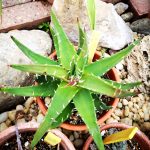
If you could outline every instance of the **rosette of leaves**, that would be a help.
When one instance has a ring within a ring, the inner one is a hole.
[[[45,97],[50,96],[52,100],[45,117],[39,128],[35,134],[31,146],[33,148],[47,131],[48,129],[52,129],[57,127],[61,124],[68,118],[71,113],[73,108],[75,107],[79,113],[87,127],[90,133],[93,137],[94,141],[99,149],[103,150],[104,147],[99,127],[97,124],[97,120],[95,110],[95,103],[94,103],[96,99],[93,93],[98,94],[98,93],[112,97],[119,97],[132,96],[136,94],[136,93],[128,91],[141,83],[137,82],[138,83],[130,83],[124,84],[102,78],[103,75],[114,66],[120,62],[123,58],[129,54],[134,46],[140,42],[136,41],[123,50],[115,54],[110,57],[101,59],[95,62],[91,62],[91,55],[94,51],[91,52],[88,46],[85,33],[79,25],[79,41],[78,50],[76,51],[74,46],[69,40],[59,22],[54,12],[55,11],[51,11],[51,19],[53,23],[54,27],[50,27],[53,38],[54,44],[57,54],[57,60],[55,61],[44,56],[35,53],[28,48],[12,36],[12,39],[24,54],[36,64],[26,65],[17,64],[9,65],[13,68],[29,73],[40,75],[38,79],[39,84],[37,86],[19,87],[6,87],[0,88],[0,92],[5,92],[21,96],[34,96]],[[110,109],[105,104],[99,101],[98,106],[103,109]],[[42,77],[46,77],[43,79]]]

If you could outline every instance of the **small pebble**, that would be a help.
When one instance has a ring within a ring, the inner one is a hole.
[[[5,123],[6,123],[7,126],[10,126],[11,124],[11,122],[8,118]]]
[[[44,100],[46,105],[48,106],[50,104],[51,100],[51,98],[50,97],[46,97]]]
[[[133,13],[132,12],[128,12],[126,13],[121,15],[122,19],[127,22],[131,20],[133,17]]]
[[[118,121],[111,117],[108,119],[107,118],[106,124],[118,122]]]
[[[141,118],[144,118],[144,113],[140,111],[139,114]]]
[[[40,113],[37,117],[37,121],[38,123],[42,123],[42,122],[44,118],[45,117],[41,114]]]
[[[123,14],[128,8],[128,5],[124,3],[120,2],[118,3],[114,6],[115,8],[115,9],[119,15]]]
[[[5,122],[8,118],[8,113],[6,112],[2,113],[0,115],[0,123]]]
[[[27,99],[25,103],[26,104],[24,104],[27,109],[28,110],[33,102],[34,102],[34,98],[32,97],[31,97]]]
[[[128,118],[132,119],[133,115],[133,112],[129,112]]]
[[[133,102],[129,101],[128,103],[128,107],[131,108],[133,107]]]
[[[123,114],[122,110],[118,109],[114,109],[116,110],[114,111],[115,115],[120,117],[120,116],[124,115]]]
[[[0,124],[0,132],[1,132],[8,128],[6,124],[6,122],[5,124],[4,122]]]
[[[70,134],[69,139],[72,143],[74,141],[74,137],[75,136],[71,135]]]
[[[123,105],[126,105],[124,106],[128,105],[128,101],[125,99],[123,99]]]
[[[129,116],[129,112],[130,112],[128,107],[125,107],[125,116]]]
[[[150,119],[149,116],[149,114],[147,113],[145,114],[144,115],[144,120],[147,121]]]
[[[8,118],[12,121],[16,120],[15,119],[16,114],[16,110],[11,110],[13,111],[9,111],[8,114]]]
[[[150,131],[150,122],[145,122],[141,125],[141,129],[144,131]]]
[[[117,106],[118,108],[122,108],[122,103],[120,101]]]
[[[140,128],[140,126],[136,123],[134,121],[133,126],[138,128],[139,130]]]
[[[22,105],[17,105],[16,107],[16,111],[24,111],[24,109]]]
[[[122,70],[124,68],[122,63],[118,63],[116,66],[116,67],[118,70]]]
[[[78,148],[82,147],[83,143],[84,143],[83,139],[76,139],[74,142],[75,147]]]
[[[74,136],[76,140],[77,139],[79,138],[79,133],[78,132],[74,132]]]

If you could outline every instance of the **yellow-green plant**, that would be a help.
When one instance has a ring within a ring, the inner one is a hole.
[[[129,83],[125,84],[116,82],[111,80],[102,78],[105,73],[118,63],[126,56],[129,54],[134,46],[140,42],[136,41],[123,50],[113,55],[108,58],[104,58],[92,63],[88,61],[91,56],[89,51],[85,33],[79,25],[79,41],[78,50],[76,51],[73,45],[70,41],[66,35],[57,18],[54,12],[55,11],[51,11],[51,19],[53,23],[54,27],[50,28],[54,43],[55,48],[57,53],[57,60],[55,61],[48,58],[35,53],[28,48],[12,36],[12,39],[25,55],[32,60],[36,64],[28,65],[20,65],[16,64],[10,65],[11,67],[25,72],[37,74],[36,75],[41,75],[38,79],[39,84],[37,86],[19,87],[6,87],[0,88],[0,91],[3,92],[11,93],[15,95],[28,96],[38,96],[43,97],[50,96],[52,100],[45,117],[39,128],[35,134],[34,138],[31,145],[32,149],[38,142],[48,129],[52,129],[57,127],[61,124],[68,118],[71,113],[72,109],[75,107],[78,111],[93,138],[99,150],[103,150],[104,146],[97,121],[95,110],[95,105],[99,104],[99,108],[103,109],[107,109],[111,108],[105,105],[102,101],[98,101],[95,95],[93,96],[94,93],[98,94],[98,93],[106,95],[112,97],[119,97],[132,96],[137,93],[129,92],[130,89],[140,84],[139,82],[135,83]],[[43,80],[43,76],[45,77]]]

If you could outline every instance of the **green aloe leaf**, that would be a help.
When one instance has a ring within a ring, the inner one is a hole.
[[[59,60],[60,56],[59,51],[59,47],[57,35],[55,32],[54,28],[50,27],[51,34],[53,39],[55,48],[57,55],[58,60],[60,63],[60,58]]]
[[[79,20],[76,21],[78,21],[78,25],[79,37],[78,46],[78,50],[77,54],[79,55],[83,46],[86,36],[84,31],[82,30]]]
[[[66,76],[67,78],[67,72],[66,70],[59,66],[53,65],[46,65],[48,64],[44,65],[40,65],[36,64],[38,65],[11,65],[11,67],[22,71],[31,73],[40,74],[53,76],[57,78],[63,79],[63,80],[67,81]]]
[[[55,33],[57,36],[59,46],[59,50],[60,58],[59,58],[62,65],[65,69],[70,70],[72,69],[72,65],[74,65],[74,63],[72,63],[72,59],[73,60],[75,61],[77,57],[76,51],[73,45],[68,38],[66,34],[60,24],[53,10],[51,12],[51,18],[54,25],[54,30],[57,32]]]
[[[102,100],[102,98],[101,100],[99,96],[101,95],[97,94],[92,94],[92,96],[94,100],[94,104],[97,111],[108,110],[112,108],[112,106],[107,106]]]
[[[35,63],[38,64],[44,64],[55,65],[59,64],[57,62],[52,60],[49,58],[38,54],[32,51],[27,47],[20,42],[14,37],[13,36],[11,37],[14,42],[23,53],[31,60]]]
[[[119,97],[132,96],[136,95],[136,93],[128,92],[129,91],[124,91],[120,89],[113,86],[107,82],[105,82],[102,78],[89,74],[85,74],[87,75],[83,75],[82,79],[81,77],[81,81],[80,84],[79,82],[77,86],[87,89],[93,92],[102,94],[112,97]]]
[[[83,31],[79,23],[78,22],[79,30],[80,39],[79,42],[80,40],[79,45],[79,52],[78,50],[79,54],[79,55],[77,59],[76,70],[77,74],[78,74],[82,73],[87,62],[88,54],[88,49],[86,35]]]
[[[123,50],[122,50],[119,52],[109,57],[103,59],[97,60],[99,61],[94,62],[91,64],[85,67],[85,71],[89,73],[92,73],[97,76],[100,76],[104,74],[117,64],[125,57],[131,52],[135,45],[139,44],[140,40],[138,40],[134,42],[133,43]]]
[[[50,126],[51,129],[57,128],[59,126],[65,121],[68,119],[71,114],[74,107],[74,104],[73,103],[69,103],[59,116],[56,118],[56,122],[53,122]]]
[[[57,89],[58,85],[59,82],[57,81],[50,81],[41,85],[34,86],[20,87],[12,87],[0,88],[0,91],[13,94],[13,95],[24,96],[41,96],[45,97],[48,96],[52,96],[54,95],[54,91]]]
[[[122,90],[129,90],[142,84],[142,82],[138,82],[128,83],[118,83],[118,82],[106,79],[103,80],[114,86],[117,88],[121,89]]]
[[[95,28],[95,21],[96,13],[95,4],[95,0],[87,0],[87,9],[89,17],[91,30],[94,30]]]
[[[94,140],[94,141],[96,144],[99,150],[104,150],[104,147],[101,135],[99,128],[99,126],[97,124],[97,120],[95,112],[95,108],[93,99],[89,91],[84,89],[81,89],[76,95],[73,100],[76,108],[77,108],[78,111],[84,122],[87,126],[88,129]]]
[[[34,147],[46,132],[50,127],[53,123],[55,123],[57,118],[67,106],[71,101],[74,97],[78,91],[78,88],[77,88],[73,86],[68,86],[68,84],[64,82],[62,82],[59,87],[58,87],[54,96],[52,99],[51,105],[49,107],[46,115],[43,122],[40,126],[36,133],[35,132],[34,138],[31,144],[33,149],[33,147]]]

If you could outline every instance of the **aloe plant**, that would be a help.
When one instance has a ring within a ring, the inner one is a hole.
[[[94,62],[89,61],[89,57],[91,60],[91,55],[86,38],[86,33],[82,29],[79,22],[78,24],[79,28],[79,43],[77,52],[75,48],[68,38],[60,24],[53,10],[51,12],[51,19],[54,25],[55,26],[50,28],[56,50],[57,54],[57,60],[55,61],[48,58],[35,53],[17,40],[14,36],[12,39],[15,43],[26,56],[32,60],[36,64],[26,65],[18,65],[16,64],[10,65],[10,67],[29,73],[35,74],[38,80],[39,84],[35,86],[21,87],[1,87],[0,90],[1,92],[5,92],[21,96],[38,96],[42,97],[51,96],[52,100],[45,117],[39,128],[35,134],[31,145],[32,149],[38,142],[42,137],[48,129],[52,129],[57,127],[65,121],[69,116],[75,106],[87,127],[95,142],[99,150],[103,150],[104,146],[97,121],[95,110],[95,106],[99,105],[96,109],[106,110],[111,108],[105,104],[97,99],[97,94],[103,94],[112,97],[118,97],[133,96],[138,93],[128,91],[132,88],[139,85],[139,82],[135,83],[129,83],[125,84],[112,81],[108,79],[104,79],[103,76],[109,70],[127,56],[131,51],[134,46],[140,42],[136,41],[123,50],[113,55],[108,58],[104,58]],[[95,45],[94,43],[89,45]]]

